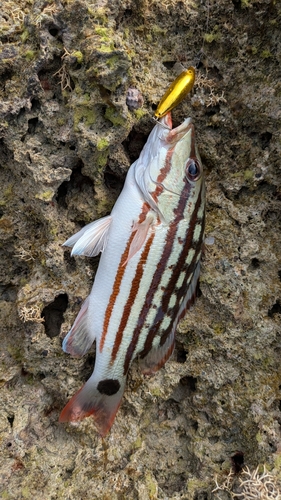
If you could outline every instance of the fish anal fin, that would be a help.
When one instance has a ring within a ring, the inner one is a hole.
[[[59,422],[72,422],[79,421],[92,415],[99,434],[103,437],[108,433],[114,421],[117,412],[120,405],[125,385],[125,379],[116,394],[111,395],[101,394],[98,390],[96,385],[90,378],[86,383],[69,401],[62,411],[59,418]]]
[[[146,375],[150,375],[156,372],[163,367],[166,362],[172,354],[174,349],[174,345],[175,327],[168,337],[165,343],[161,346],[157,347],[158,348],[153,347],[150,351],[140,362],[140,366],[143,374]]]
[[[78,232],[69,238],[63,245],[64,246],[72,247],[71,255],[82,255],[90,257],[98,255],[101,252],[103,252],[106,246],[108,237],[108,232],[112,218],[111,216],[106,216],[87,225]]]
[[[89,349],[94,341],[94,337],[90,334],[88,326],[87,316],[89,301],[89,297],[87,297],[83,304],[75,321],[71,329],[66,336],[63,341],[62,347],[65,352],[70,354],[74,356],[81,356],[85,354]]]
[[[144,221],[140,222],[142,223],[136,222],[133,226],[132,231],[135,232],[135,233],[130,246],[128,255],[127,259],[124,263],[123,265],[127,264],[132,257],[141,249],[147,237],[149,231],[152,227],[154,222],[155,217],[154,219],[153,215],[147,215]]]

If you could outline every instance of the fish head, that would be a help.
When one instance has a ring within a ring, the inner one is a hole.
[[[191,118],[187,118],[178,127],[172,128],[172,121],[171,114],[169,111],[155,126],[149,136],[146,144],[135,166],[135,180],[145,200],[159,215],[161,220],[169,219],[169,210],[167,205],[177,203],[176,198],[181,197],[196,197],[198,193],[204,186],[203,167],[197,147],[195,139],[195,130]]]

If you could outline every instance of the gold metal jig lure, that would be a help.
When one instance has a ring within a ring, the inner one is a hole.
[[[194,84],[195,80],[195,70],[193,67],[189,67],[189,68],[181,73],[174,81],[167,90],[162,98],[159,103],[154,116],[158,119],[164,116],[181,102],[187,95],[191,90]]]

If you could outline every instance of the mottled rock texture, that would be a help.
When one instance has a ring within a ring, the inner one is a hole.
[[[279,0],[140,0],[55,0],[2,0],[0,16],[0,112],[1,352],[1,403],[0,407],[1,465],[0,491],[2,499],[111,499],[180,499],[203,500],[232,498],[228,489],[213,491],[216,480],[222,486],[230,470],[236,450],[251,470],[264,463],[278,481],[281,476],[281,356],[281,259],[280,212],[281,42],[280,38],[281,6]],[[74,258],[60,244],[85,224],[109,213],[122,186],[128,167],[139,153],[153,125],[153,109],[180,69],[179,65],[198,65],[195,91],[172,113],[175,125],[192,115],[207,178],[207,238],[198,301],[178,327],[176,351],[165,367],[152,378],[143,378],[136,362],[131,369],[125,395],[112,430],[104,440],[97,435],[92,418],[76,425],[58,424],[59,413],[68,399],[93,372],[94,350],[82,359],[74,359],[62,352],[61,343],[91,287],[98,259]],[[142,95],[143,105],[130,110],[126,105],[127,89],[136,87]]]

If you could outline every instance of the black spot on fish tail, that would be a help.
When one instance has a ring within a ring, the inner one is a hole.
[[[102,394],[104,394],[110,396],[116,394],[120,388],[120,382],[116,379],[106,379],[101,381],[100,381],[97,387],[98,391]]]

